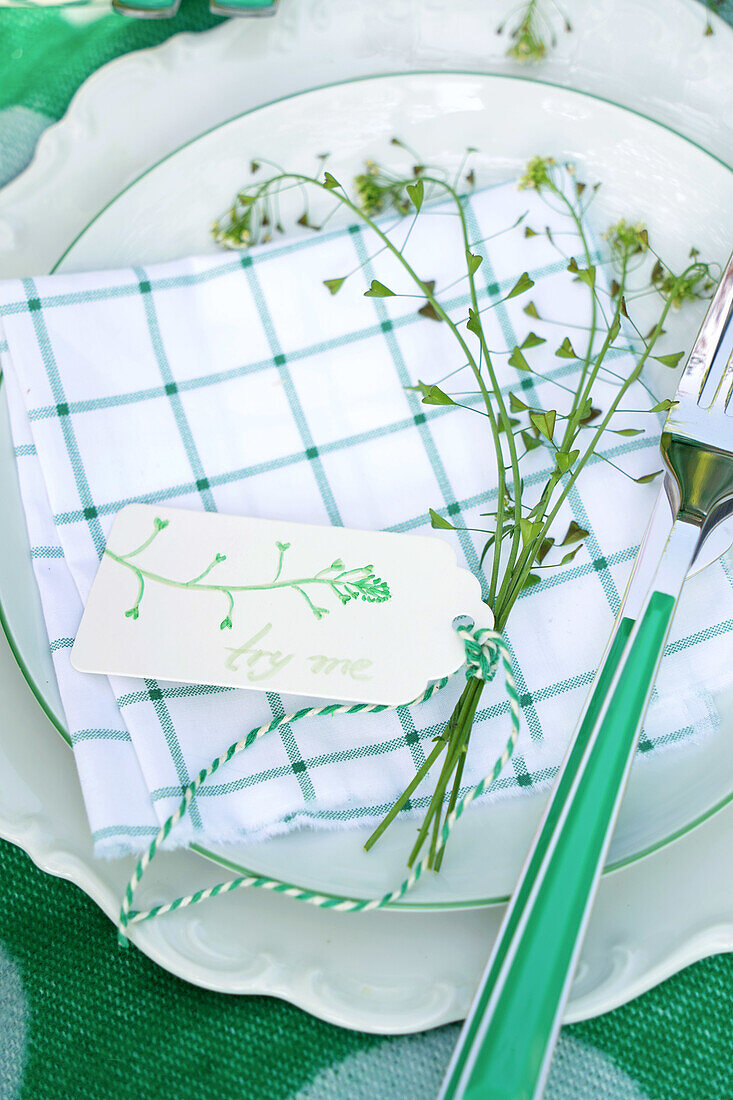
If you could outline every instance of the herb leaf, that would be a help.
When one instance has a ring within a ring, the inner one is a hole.
[[[560,346],[555,352],[555,356],[560,358],[577,359],[578,357],[575,352],[570,341],[569,337],[566,336],[563,340]]]
[[[591,288],[595,287],[596,270],[595,266],[590,266],[584,269],[578,268],[576,276],[577,280],[584,282]]]
[[[542,541],[541,545],[536,557],[538,564],[542,564],[545,558],[554,545],[555,541],[553,537],[545,537]]]
[[[433,385],[426,388],[423,393],[422,403],[430,405],[454,405],[457,403],[436,385]]]
[[[579,545],[564,555],[559,563],[561,566],[567,564],[573,560],[578,553],[582,547]]]
[[[456,528],[447,520],[446,520],[430,507],[429,512],[431,523],[431,527],[434,529],[440,529],[455,530]]]
[[[469,274],[473,275],[483,262],[483,256],[473,254],[468,250],[466,250],[466,256]]]
[[[420,315],[428,319],[438,322],[442,322],[443,318],[437,312],[432,302],[428,301],[421,307],[417,311]]]
[[[521,434],[522,439],[526,449],[529,452],[537,448],[542,446],[541,440],[524,430]]]
[[[669,411],[679,403],[673,400],[666,399],[661,401],[648,411],[652,413],[663,412]]]
[[[652,356],[656,361],[663,365],[672,369],[676,368],[684,356],[684,352],[680,352],[659,356]]]
[[[553,435],[557,413],[554,409],[547,411],[531,411],[529,415],[532,423],[540,434],[547,438],[551,443]]]
[[[386,297],[395,296],[394,292],[374,278],[371,282],[370,287],[364,294],[365,297],[386,298]]]
[[[531,369],[525,357],[519,347],[515,346],[508,359],[509,364],[519,371],[530,372]]]
[[[415,208],[417,213],[419,213],[423,203],[424,197],[424,185],[423,181],[420,177],[416,182],[406,186],[406,190]]]
[[[663,473],[663,470],[660,469],[651,473],[635,478],[631,478],[638,484],[643,484],[651,482],[656,479],[659,475]]]
[[[527,518],[520,519],[520,526],[523,545],[529,544],[539,533],[543,525],[540,520],[532,521]]]
[[[520,277],[506,296],[507,300],[519,295],[532,288],[535,284],[526,271]]]
[[[479,336],[480,339],[483,335],[483,330],[481,324],[480,316],[478,314],[473,308],[469,308],[468,313],[468,319],[466,325],[467,329],[475,335]]]
[[[510,411],[515,413],[518,412],[527,411],[529,407],[526,404],[526,403],[516,396],[514,392],[510,392],[509,397]]]
[[[564,537],[560,545],[563,546],[569,545],[575,542],[581,541],[587,537],[589,532],[578,524],[574,519],[570,524]]]
[[[559,450],[556,454],[556,463],[558,468],[562,474],[568,473],[568,471],[579,457],[580,451],[577,449],[567,453]]]
[[[431,384],[427,384],[419,380],[416,386],[405,387],[410,391],[421,393],[423,404],[440,405],[456,405],[455,401],[441,390],[437,385]]]

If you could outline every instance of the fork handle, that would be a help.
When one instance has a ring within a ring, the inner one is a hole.
[[[438,1100],[532,1100],[541,1095],[598,881],[603,867],[647,705],[686,572],[694,552],[689,531],[676,534],[673,528],[657,577],[638,622],[623,617],[597,677],[583,719],[572,742],[501,927],[499,935],[441,1089]]]

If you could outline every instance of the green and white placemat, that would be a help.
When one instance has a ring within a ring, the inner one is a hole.
[[[49,1100],[61,1096],[98,1100],[122,1100],[134,1095],[142,1100],[185,1094],[205,1100],[228,1096],[259,1100],[433,1100],[458,1032],[457,1024],[409,1037],[378,1037],[329,1026],[273,998],[235,997],[209,992],[187,984],[160,969],[139,952],[117,950],[110,921],[76,887],[40,872],[22,851],[0,841],[0,871],[4,894],[0,928],[0,1096],[5,1100]],[[565,1028],[555,1056],[548,1100],[731,1100],[733,1081],[730,1054],[733,1044],[733,956],[718,956],[695,965],[623,1008],[594,1021]]]

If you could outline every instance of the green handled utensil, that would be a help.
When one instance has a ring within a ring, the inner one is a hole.
[[[112,8],[120,14],[136,18],[155,19],[170,18],[176,15],[181,0],[112,0]],[[276,11],[278,0],[210,0],[209,7],[213,14],[228,16],[256,17],[274,15]]]
[[[672,525],[663,518],[664,500],[659,500],[641,547],[621,611],[501,927],[493,951],[439,1093],[439,1100],[534,1100],[542,1095],[570,986],[656,674],[684,580],[707,543],[733,512],[733,269],[731,259],[713,299],[686,366],[662,435],[661,451],[667,469],[663,492],[671,505]]]

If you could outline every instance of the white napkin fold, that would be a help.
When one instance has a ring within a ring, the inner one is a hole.
[[[470,528],[484,527],[496,496],[491,447],[484,419],[462,409],[422,405],[409,385],[440,380],[462,364],[448,326],[418,316],[415,298],[364,298],[365,277],[413,293],[394,263],[379,257],[331,297],[322,280],[341,276],[378,250],[369,232],[358,228],[254,249],[245,256],[222,254],[125,270],[0,283],[0,350],[33,560],[59,683],[97,852],[112,855],[144,846],[173,809],[188,778],[251,728],[305,703],[278,695],[77,674],[67,658],[114,514],[133,500],[298,521],[430,533],[429,507]],[[507,629],[524,706],[524,729],[513,760],[488,797],[522,793],[552,780],[619,604],[628,571],[657,490],[654,485],[637,486],[600,460],[592,463],[557,523],[561,535],[572,518],[591,532],[576,559],[521,595]],[[265,838],[300,827],[335,828],[376,823],[410,779],[448,715],[463,683],[458,676],[450,687],[422,706],[379,716],[319,719],[283,727],[243,753],[198,794],[189,820],[172,833],[171,844]],[[733,681],[728,655],[733,575],[725,560],[688,583],[643,736],[644,754],[704,735],[718,720],[712,692]],[[536,282],[531,295],[540,314],[582,325],[588,320],[587,288],[570,283],[563,259],[543,234],[526,240],[520,228],[479,245],[527,211],[527,223],[560,231],[568,255],[578,247],[565,220],[533,195],[508,184],[476,194],[467,205],[475,249],[487,256],[480,270],[483,306],[502,297],[526,269]],[[423,278],[450,285],[466,265],[454,217],[438,208],[419,220],[409,243],[411,261]],[[492,347],[509,350],[533,329],[549,339],[532,354],[537,369],[559,380],[573,365],[553,355],[564,331],[526,317],[526,295],[485,312]],[[465,776],[466,788],[489,769],[507,735],[507,704],[498,680],[484,692]],[[649,417],[646,434],[630,440],[610,435],[605,451],[635,476],[658,467],[657,420]],[[443,532],[468,567],[478,572],[482,535]],[[466,300],[460,283],[446,295],[453,317],[465,317]],[[500,380],[519,391],[521,377],[498,353]],[[472,388],[466,372],[445,385],[453,391]],[[550,400],[551,382],[534,383],[540,401]],[[618,352],[613,370],[629,370],[630,356]],[[419,812],[430,794],[427,786],[412,803]],[[638,389],[627,407],[650,403]],[[539,479],[547,459],[538,454],[535,471]]]

